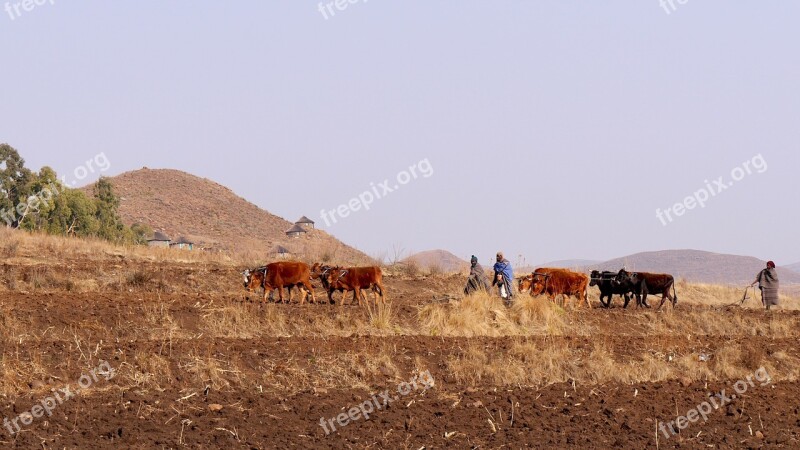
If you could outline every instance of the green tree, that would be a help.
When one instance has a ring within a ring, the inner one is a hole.
[[[24,161],[13,147],[5,143],[0,145],[0,217],[8,227],[18,228],[26,211],[27,200],[30,195],[33,175],[29,170],[24,167]]]
[[[48,231],[52,213],[56,206],[57,198],[66,188],[60,184],[56,173],[52,168],[45,166],[38,173],[33,175],[30,190],[32,194],[28,201],[28,210],[24,220],[20,223],[20,228],[31,230],[41,230]]]
[[[118,243],[129,242],[133,241],[131,231],[125,227],[120,218],[118,211],[120,204],[120,199],[115,194],[113,190],[113,186],[107,178],[101,177],[96,183],[94,187],[94,193],[96,209],[95,215],[98,225],[98,237],[107,240]]]
[[[64,189],[54,200],[52,209],[49,213],[45,230],[51,234],[86,237],[98,235],[99,225],[96,217],[97,209],[95,201],[79,190],[69,189]]]
[[[134,223],[130,228],[132,235],[132,242],[137,245],[146,245],[149,238],[153,235],[153,231],[151,227],[145,224],[138,223]]]

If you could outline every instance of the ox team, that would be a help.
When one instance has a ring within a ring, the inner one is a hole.
[[[289,295],[288,301],[291,301],[293,286],[301,290],[300,304],[304,303],[310,293],[312,302],[316,304],[316,297],[311,283],[311,279],[319,279],[328,293],[328,302],[334,304],[333,293],[337,291],[344,293],[340,305],[344,303],[346,292],[353,291],[353,301],[362,304],[362,299],[366,300],[365,290],[371,290],[374,295],[376,304],[385,301],[385,295],[382,279],[382,270],[378,267],[337,267],[318,264],[311,266],[301,262],[277,262],[261,267],[244,271],[244,286],[247,291],[257,290],[261,287],[264,291],[264,301],[271,298],[274,290],[278,290],[280,303],[285,302],[283,289],[287,288]]]
[[[538,268],[532,273],[518,279],[515,287],[513,270],[509,261],[505,259],[502,252],[497,253],[492,286],[497,286],[499,295],[510,305],[516,291],[534,296],[547,295],[552,301],[560,294],[566,299],[574,296],[580,305],[591,307],[588,297],[588,287],[595,286],[600,290],[600,302],[603,307],[610,308],[613,297],[617,295],[624,299],[623,307],[627,308],[631,299],[635,298],[637,307],[649,307],[647,300],[648,295],[661,295],[660,309],[669,300],[674,308],[678,300],[674,277],[670,274],[631,272],[623,269],[618,272],[600,271],[595,270],[589,275],[559,268]],[[380,267],[344,267],[315,264],[311,266],[301,262],[277,262],[243,272],[245,290],[252,291],[261,288],[264,292],[264,301],[273,297],[273,291],[278,290],[280,303],[285,301],[283,288],[287,288],[290,302],[292,297],[292,287],[301,290],[300,304],[304,303],[310,293],[312,302],[317,303],[311,280],[319,279],[327,292],[329,303],[334,304],[333,293],[337,291],[342,293],[340,304],[344,304],[348,293],[353,292],[353,303],[362,304],[362,300],[367,301],[365,291],[372,291],[376,305],[386,300]],[[778,280],[774,262],[770,261],[753,284],[760,283],[767,308],[778,304]],[[472,256],[470,273],[464,293],[470,295],[476,292],[491,290],[486,275],[477,258]]]

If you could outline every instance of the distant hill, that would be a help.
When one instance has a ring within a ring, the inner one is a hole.
[[[784,267],[788,269],[796,272],[800,273],[800,261],[799,263],[791,264]]]
[[[215,182],[176,170],[144,168],[109,178],[121,200],[120,213],[122,220],[128,225],[139,222],[150,226],[155,231],[161,231],[174,240],[181,236],[186,236],[200,248],[232,252],[249,252],[260,259],[269,260],[271,251],[279,244],[298,256],[308,259],[322,259],[326,257],[333,263],[360,263],[369,259],[365,254],[344,244],[321,230],[311,230],[307,236],[295,239],[287,237],[284,232],[295,224],[261,209],[233,193],[230,189]],[[82,189],[91,195],[91,185]]]
[[[408,257],[400,262],[405,262],[414,261],[420,268],[427,269],[434,266],[445,272],[456,272],[466,270],[470,267],[470,263],[445,250],[431,250],[417,253]]]
[[[670,250],[666,251],[645,252],[586,266],[585,270],[595,269],[616,271],[623,267],[630,270],[665,273],[673,274],[677,279],[684,278],[688,281],[695,282],[727,284],[744,284],[752,282],[758,272],[766,266],[766,262],[753,257],[723,254],[694,250]],[[778,268],[781,284],[787,284],[800,283],[800,274],[783,268]]]
[[[565,260],[555,261],[539,264],[535,267],[565,268],[569,269],[572,268],[583,268],[602,263],[600,262],[602,261],[578,259],[573,260]]]

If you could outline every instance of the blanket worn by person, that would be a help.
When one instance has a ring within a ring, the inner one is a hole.
[[[760,272],[757,279],[762,295],[762,302],[766,307],[779,305],[779,281],[777,271],[774,267],[769,267]]]
[[[481,265],[477,262],[477,258],[473,255],[471,262],[471,268],[469,277],[464,292],[467,295],[471,295],[474,293],[481,291],[489,292],[491,289],[488,279],[484,270]]]
[[[493,285],[501,284],[501,297],[504,286],[506,295],[503,298],[510,301],[513,297],[513,281],[514,279],[513,270],[509,261],[505,259],[503,259],[495,264],[493,268],[495,273]],[[497,280],[502,277],[502,282]]]

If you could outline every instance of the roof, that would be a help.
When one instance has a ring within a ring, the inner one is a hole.
[[[194,243],[184,236],[180,236],[177,241],[176,241],[173,243],[180,244],[194,244]]]
[[[273,248],[272,253],[281,254],[287,254],[292,252],[287,249],[287,248],[280,245],[278,245]]]
[[[286,231],[286,234],[295,233],[306,233],[308,232],[304,228],[297,224],[293,225],[290,229]]]
[[[159,231],[156,231],[150,241],[171,241],[171,239],[163,233]]]
[[[298,224],[314,224],[315,222],[305,216],[303,216],[295,223]]]

